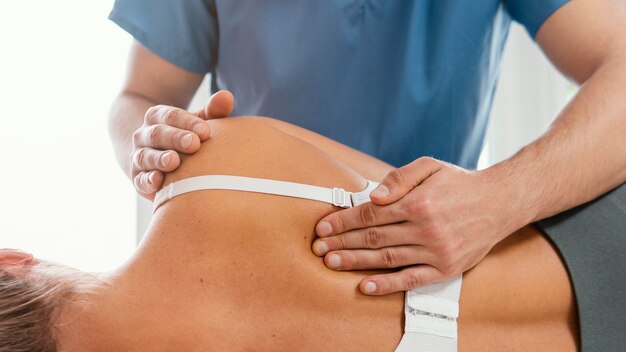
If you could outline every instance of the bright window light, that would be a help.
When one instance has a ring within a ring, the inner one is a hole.
[[[51,260],[90,271],[107,271],[122,263],[132,252],[135,245],[136,203],[132,186],[116,163],[107,130],[108,110],[121,85],[130,38],[106,18],[114,1],[61,0],[0,1],[0,42],[2,46],[0,58],[0,91],[1,107],[0,154],[0,248],[19,248],[33,253],[36,257]]]

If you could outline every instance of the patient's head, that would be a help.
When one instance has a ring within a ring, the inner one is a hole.
[[[96,277],[70,268],[42,261],[37,260],[31,255],[21,251],[9,249],[0,249],[0,352],[56,351],[55,333],[61,313],[80,304],[79,295],[96,287],[98,281]]]

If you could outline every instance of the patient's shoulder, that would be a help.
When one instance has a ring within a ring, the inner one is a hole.
[[[276,126],[275,120],[261,117],[235,117],[209,121],[211,133],[209,139],[202,144],[200,150],[194,154],[182,157],[181,166],[174,172],[167,175],[163,185],[185,178],[202,175],[232,175],[262,178],[303,183],[326,187],[341,187],[352,192],[362,190],[366,184],[365,178],[327,153],[295,136],[286,133]]]

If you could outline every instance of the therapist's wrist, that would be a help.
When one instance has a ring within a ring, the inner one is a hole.
[[[490,198],[503,212],[506,218],[501,220],[508,231],[506,235],[501,240],[511,233],[535,221],[542,208],[541,198],[542,190],[541,184],[536,184],[533,178],[528,176],[516,163],[507,160],[477,172],[480,178],[493,185],[493,192]]]

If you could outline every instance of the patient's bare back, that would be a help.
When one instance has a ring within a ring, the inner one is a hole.
[[[121,276],[118,287],[128,294],[114,302],[124,311],[137,313],[137,317],[114,322],[135,330],[136,350],[166,351],[249,350],[270,351],[393,351],[403,332],[403,294],[371,298],[358,292],[357,285],[365,273],[331,271],[311,251],[315,222],[336,208],[331,205],[308,200],[236,191],[200,191],[177,197],[159,208],[142,245]],[[576,347],[574,304],[566,272],[556,253],[538,231],[526,228],[499,245],[484,261],[464,276],[459,324],[459,351],[475,351],[527,349],[564,351]],[[322,141],[323,149],[315,146],[316,137],[306,130],[304,140],[295,126],[277,128],[275,121],[256,118],[231,118],[211,121],[211,137],[195,155],[186,158],[177,171],[166,178],[165,184],[193,176],[212,174],[234,175],[265,178],[359,191],[365,187],[366,178],[333,156],[333,143]],[[354,152],[354,158],[370,177],[387,173],[390,166]],[[340,153],[344,158],[351,153],[342,145]]]

